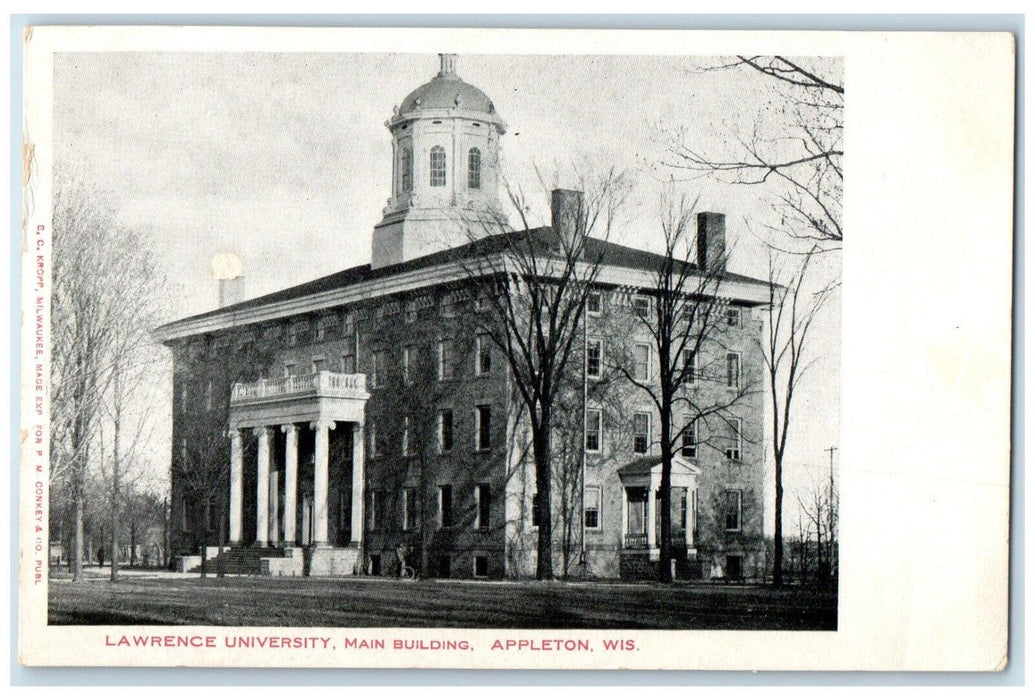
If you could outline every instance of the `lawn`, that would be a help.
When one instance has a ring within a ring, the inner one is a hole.
[[[49,593],[49,623],[55,625],[187,625],[337,627],[407,627],[605,629],[723,629],[836,630],[836,593],[802,589],[772,590],[764,587],[688,584],[557,582],[396,581],[392,579],[231,577],[225,578],[128,577],[116,584],[97,577],[73,584],[67,579],[51,579]]]

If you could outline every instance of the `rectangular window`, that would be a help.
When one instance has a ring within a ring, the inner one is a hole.
[[[348,374],[352,374],[356,373],[356,364],[355,357],[351,352],[342,354],[340,364],[340,372]]]
[[[298,323],[293,323],[288,326],[287,343],[290,346],[295,346],[298,344],[299,336],[299,331],[300,329]]]
[[[188,506],[186,496],[180,502],[181,507],[180,509],[181,531],[188,531]]]
[[[601,377],[602,371],[602,340],[598,339],[588,339],[586,346],[586,373],[587,377],[596,379]]]
[[[297,375],[297,365],[294,363],[285,363],[284,368],[284,377],[289,377]]]
[[[646,319],[650,311],[650,298],[645,296],[635,296],[633,302],[634,310],[637,316],[643,319]]]
[[[439,411],[438,422],[438,435],[439,449],[440,453],[449,453],[453,448],[453,411],[450,409],[443,409]]]
[[[476,339],[476,361],[475,374],[479,376],[488,375],[491,371],[492,359],[491,342],[487,336],[478,336]]]
[[[445,318],[451,318],[455,316],[456,312],[455,305],[455,301],[452,294],[447,294],[441,298],[439,304],[441,316]]]
[[[448,380],[453,378],[452,345],[450,341],[443,340],[439,342],[438,351],[438,376],[439,380]]]
[[[479,451],[489,450],[491,442],[491,407],[487,405],[479,405],[476,409],[476,449]]]
[[[739,353],[727,353],[727,388],[736,389],[740,388],[741,376],[741,359]]]
[[[352,313],[347,312],[342,315],[341,321],[342,335],[343,338],[348,338],[352,336],[354,332],[354,318]]]
[[[312,370],[314,374],[323,371],[327,369],[325,359],[322,357],[312,358]]]
[[[452,489],[451,485],[443,485],[439,487],[439,523],[441,529],[453,526]]]
[[[205,406],[207,411],[211,411],[213,406],[212,385],[211,379],[206,383]]]
[[[602,312],[603,302],[602,292],[590,292],[587,296],[587,312],[591,315],[598,315]]]
[[[414,368],[416,356],[416,348],[408,346],[403,348],[402,359],[402,371],[405,385],[413,385]]]
[[[403,529],[408,531],[413,530],[417,527],[417,493],[416,489],[410,488],[402,489],[402,511]]]
[[[687,329],[693,328],[696,318],[697,302],[693,300],[689,300],[684,303],[684,319],[686,323]]]
[[[368,418],[368,426],[367,431],[369,435],[370,451],[371,456],[376,457],[380,455],[378,430],[377,429],[377,424],[374,418]]]
[[[636,343],[633,348],[634,356],[634,379],[641,382],[645,382],[650,380],[650,345],[642,343]]]
[[[685,383],[692,386],[697,384],[698,369],[697,366],[697,353],[690,349],[684,349],[682,354],[683,366],[683,378]]]
[[[181,413],[187,413],[188,403],[188,394],[187,383],[188,382],[184,381],[181,387]]]
[[[696,423],[688,416],[684,416],[684,426],[681,437],[682,444],[681,447],[681,456],[688,458],[697,458],[697,446]]]
[[[737,531],[741,530],[742,516],[742,495],[740,490],[727,490],[725,493],[725,529],[728,531]]]
[[[376,388],[383,386],[385,379],[385,369],[384,365],[385,359],[385,353],[381,351],[377,351],[372,354],[371,381],[371,387]]]
[[[538,493],[534,493],[532,497],[532,527],[539,527],[541,521],[540,514],[540,498]]]
[[[650,443],[651,414],[643,412],[638,412],[634,414],[634,440],[633,451],[637,454],[647,454],[649,449]]]
[[[678,522],[679,528],[685,532],[688,524],[688,493],[686,488],[679,489],[680,494],[679,499],[679,513]]]
[[[489,484],[480,484],[475,486],[474,490],[476,519],[475,520],[475,529],[485,529],[489,527],[490,521],[491,493]]]
[[[488,577],[488,560],[487,556],[481,555],[477,555],[473,557],[473,572],[475,577],[480,578],[484,578]]]
[[[742,447],[742,421],[738,417],[731,420],[730,426],[732,434],[730,440],[730,445],[726,451],[726,455],[727,459],[739,461],[741,459]]]
[[[586,412],[585,443],[585,449],[590,452],[599,452],[601,448],[602,420],[602,413],[601,409],[589,408]]]
[[[728,326],[733,328],[740,327],[741,323],[741,309],[737,307],[728,307],[726,310],[726,321]]]
[[[326,324],[324,318],[316,322],[314,333],[314,340],[319,341],[324,341],[327,337],[327,329]]]
[[[379,530],[384,528],[385,491],[378,489],[374,489],[369,492],[369,527],[375,530]]]
[[[598,486],[589,486],[585,488],[584,522],[586,529],[599,529],[601,526],[600,522],[601,500],[601,488]]]

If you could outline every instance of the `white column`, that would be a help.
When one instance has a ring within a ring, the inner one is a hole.
[[[233,429],[228,433],[231,440],[230,493],[230,530],[229,534],[231,545],[235,546],[240,544],[242,539],[243,487],[243,452],[242,437],[239,430]]]
[[[269,495],[268,491],[269,483],[270,460],[269,445],[269,429],[263,426],[253,429],[258,439],[257,461],[256,542],[256,546],[265,547],[268,543],[268,517]]]
[[[297,489],[298,429],[294,424],[282,425],[282,430],[285,434],[285,465],[284,488],[284,540],[289,546],[296,544],[297,498]]]
[[[314,489],[314,524],[313,543],[318,546],[328,544],[328,471],[329,449],[329,430],[334,428],[334,422],[325,420],[312,422],[310,426],[315,432]]]
[[[269,474],[269,541],[272,547],[279,544],[279,521],[278,517],[279,503],[279,472],[271,470]]]
[[[364,467],[365,463],[364,456],[365,437],[362,422],[355,422],[353,426],[352,440],[353,444],[351,511],[351,544],[358,546],[362,545],[363,537],[364,513],[364,486],[365,482]]]

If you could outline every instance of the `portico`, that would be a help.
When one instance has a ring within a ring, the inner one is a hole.
[[[283,547],[311,546],[310,573],[339,573],[346,560],[355,561],[362,546],[364,475],[363,427],[367,394],[365,375],[322,372],[233,385],[230,403],[230,546]],[[338,496],[334,505],[335,538],[330,535],[332,489]],[[245,444],[254,436],[254,444],[249,450]],[[351,557],[346,551],[335,555],[332,550],[351,550]],[[254,465],[246,463],[254,453]],[[335,448],[332,460],[332,440]]]
[[[622,524],[622,552],[627,555],[649,554],[649,561],[660,561],[661,519],[661,476],[662,466],[660,457],[646,457],[620,468],[618,472],[622,485]],[[679,552],[688,556],[695,553],[694,531],[695,513],[694,493],[697,488],[698,467],[680,457],[674,457],[671,472],[671,546],[674,553]]]

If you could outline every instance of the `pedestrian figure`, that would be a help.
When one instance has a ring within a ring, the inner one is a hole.
[[[99,567],[103,567],[104,563],[104,548],[100,547],[97,552],[97,556],[99,564]]]

